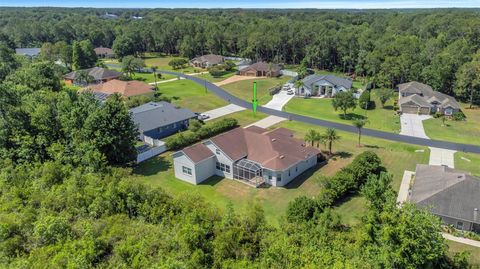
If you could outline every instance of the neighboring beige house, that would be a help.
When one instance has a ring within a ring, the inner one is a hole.
[[[320,150],[307,146],[303,141],[293,138],[293,132],[284,128],[269,130],[254,126],[247,128],[237,128],[192,146],[186,148],[173,154],[175,176],[182,180],[196,185],[215,175],[231,179],[239,180],[256,187],[265,184],[276,186],[284,186],[308,169],[316,165]]]
[[[190,64],[195,67],[202,68],[207,68],[224,63],[224,57],[220,55],[208,54],[206,55],[200,56],[192,59],[191,61],[190,59]]]
[[[451,116],[455,113],[460,111],[460,107],[454,97],[435,91],[428,85],[414,81],[398,85],[399,93],[399,100],[398,104],[402,113],[428,115],[434,113],[441,113],[447,116]]]
[[[409,201],[420,207],[425,208],[442,219],[445,225],[451,225],[460,230],[480,232],[480,217],[479,213],[480,207],[480,178],[474,177],[468,173],[443,166],[427,165],[419,164],[416,168],[415,176],[409,193]]]
[[[247,67],[242,69],[239,71],[239,75],[243,76],[264,77],[277,77],[281,75],[282,66],[281,66],[277,64],[262,62],[257,62]]]
[[[84,86],[94,84],[104,83],[109,81],[113,79],[117,79],[122,76],[122,73],[117,71],[99,67],[95,67],[87,69],[73,71],[63,76],[64,81],[67,85],[71,85],[71,84]],[[82,78],[82,73],[88,76],[88,82],[82,81],[86,78]]]

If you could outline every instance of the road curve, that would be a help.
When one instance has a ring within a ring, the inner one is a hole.
[[[403,135],[376,130],[366,128],[362,129],[362,135],[374,137],[393,141],[418,145],[431,147],[448,149],[463,152],[480,153],[480,146],[443,141],[427,139]],[[258,106],[257,110],[266,114],[282,117],[292,120],[323,127],[332,128],[339,130],[353,133],[357,133],[357,128],[350,125],[323,120],[268,108],[262,106]],[[170,71],[161,71],[159,70],[156,72],[182,77],[197,83],[205,87],[219,97],[231,103],[248,109],[252,109],[252,105],[251,103],[232,95],[223,89],[201,78]],[[480,139],[480,138],[472,138],[473,139]]]

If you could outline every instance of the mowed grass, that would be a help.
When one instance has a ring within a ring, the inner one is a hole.
[[[332,99],[328,98],[324,98],[320,99],[316,98],[304,98],[298,97],[291,99],[284,108],[285,111],[330,121],[348,124],[352,124],[354,119],[368,119],[368,122],[364,128],[369,128],[379,130],[396,133],[400,133],[400,121],[399,117],[392,108],[393,106],[393,98],[386,103],[383,109],[374,89],[371,94],[371,98],[375,105],[375,109],[365,110],[358,107],[354,110],[349,110],[346,117],[343,116],[343,112],[334,110],[332,104]]]
[[[448,243],[449,249],[449,253],[453,258],[454,254],[459,253],[465,251],[470,253],[469,258],[469,262],[473,267],[474,268],[480,268],[480,248],[467,245],[447,240],[446,241],[447,245]]]
[[[460,121],[446,120],[446,121],[444,126],[441,118],[435,118],[424,121],[423,122],[426,134],[432,139],[448,141],[467,144],[473,144],[480,145],[480,108],[469,109],[467,104],[461,104],[462,108],[462,112],[466,115],[466,121]]]
[[[198,186],[191,185],[175,178],[172,165],[171,152],[167,152],[162,155],[141,164],[134,170],[134,174],[140,182],[165,189],[168,192],[173,194],[200,195],[213,204],[224,210],[228,204],[232,204],[235,210],[243,211],[255,202],[263,206],[268,221],[275,225],[284,217],[289,202],[299,196],[304,195],[311,197],[318,195],[321,189],[317,179],[322,175],[332,176],[343,167],[351,162],[354,157],[365,150],[372,150],[378,154],[390,173],[394,175],[393,187],[398,190],[403,171],[407,169],[412,170],[417,163],[428,163],[428,149],[421,147],[413,146],[370,138],[366,138],[362,141],[367,145],[358,149],[356,135],[340,132],[342,139],[334,147],[334,151],[339,153],[338,157],[333,158],[324,166],[307,171],[304,175],[298,178],[285,188],[277,188],[273,187],[256,189],[239,182],[227,179],[213,178]],[[355,197],[337,206],[336,210],[341,216],[344,223],[352,225],[356,224],[365,211],[365,200],[361,197]],[[286,121],[277,125],[295,130],[297,138],[302,139],[306,131],[312,128],[322,131],[323,129],[300,123]],[[225,117],[240,117],[245,125],[257,120],[250,115],[251,111],[243,111]],[[425,149],[424,153],[414,153],[418,149]]]
[[[147,67],[157,66],[158,70],[173,71],[181,73],[195,73],[200,72],[206,70],[199,68],[195,68],[191,66],[188,64],[184,66],[184,68],[174,70],[171,66],[168,65],[169,62],[174,59],[184,59],[188,61],[189,59],[183,57],[167,56],[145,56],[143,58]]]
[[[194,82],[184,79],[176,81],[159,84],[157,86],[159,92],[164,96],[172,98],[172,103],[181,107],[190,109],[195,112],[203,112],[223,106],[228,104],[227,102],[221,99],[209,91],[205,91],[204,87]]]
[[[455,168],[460,170],[469,172],[473,175],[480,177],[480,154],[466,153],[462,152],[458,152],[454,154]]]
[[[269,93],[270,89],[278,85],[282,85],[292,78],[284,76],[277,78],[263,78],[248,80],[239,81],[222,86],[222,88],[226,90],[233,95],[247,101],[251,102],[253,97],[253,82],[256,81],[257,83],[257,98],[260,105],[263,105],[269,102],[273,98]]]
[[[211,120],[212,122],[219,121],[226,118],[233,118],[237,120],[239,125],[245,127],[268,116],[266,114],[259,112],[258,111],[254,117],[252,110],[242,110],[244,111],[237,112],[230,114]]]
[[[226,73],[221,76],[217,77],[213,77],[210,73],[206,73],[197,75],[197,77],[199,77],[209,82],[214,83],[222,81],[226,79],[235,75],[237,71],[238,70],[233,70],[231,71]]]

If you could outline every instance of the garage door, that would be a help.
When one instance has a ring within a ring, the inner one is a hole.
[[[412,114],[417,114],[418,112],[418,107],[410,106],[402,106],[401,109],[403,113]]]

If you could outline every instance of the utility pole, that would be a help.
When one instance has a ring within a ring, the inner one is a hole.
[[[256,117],[256,112],[258,103],[257,96],[257,86],[256,82],[257,81],[253,82],[253,98],[252,102],[253,112],[253,116]]]

